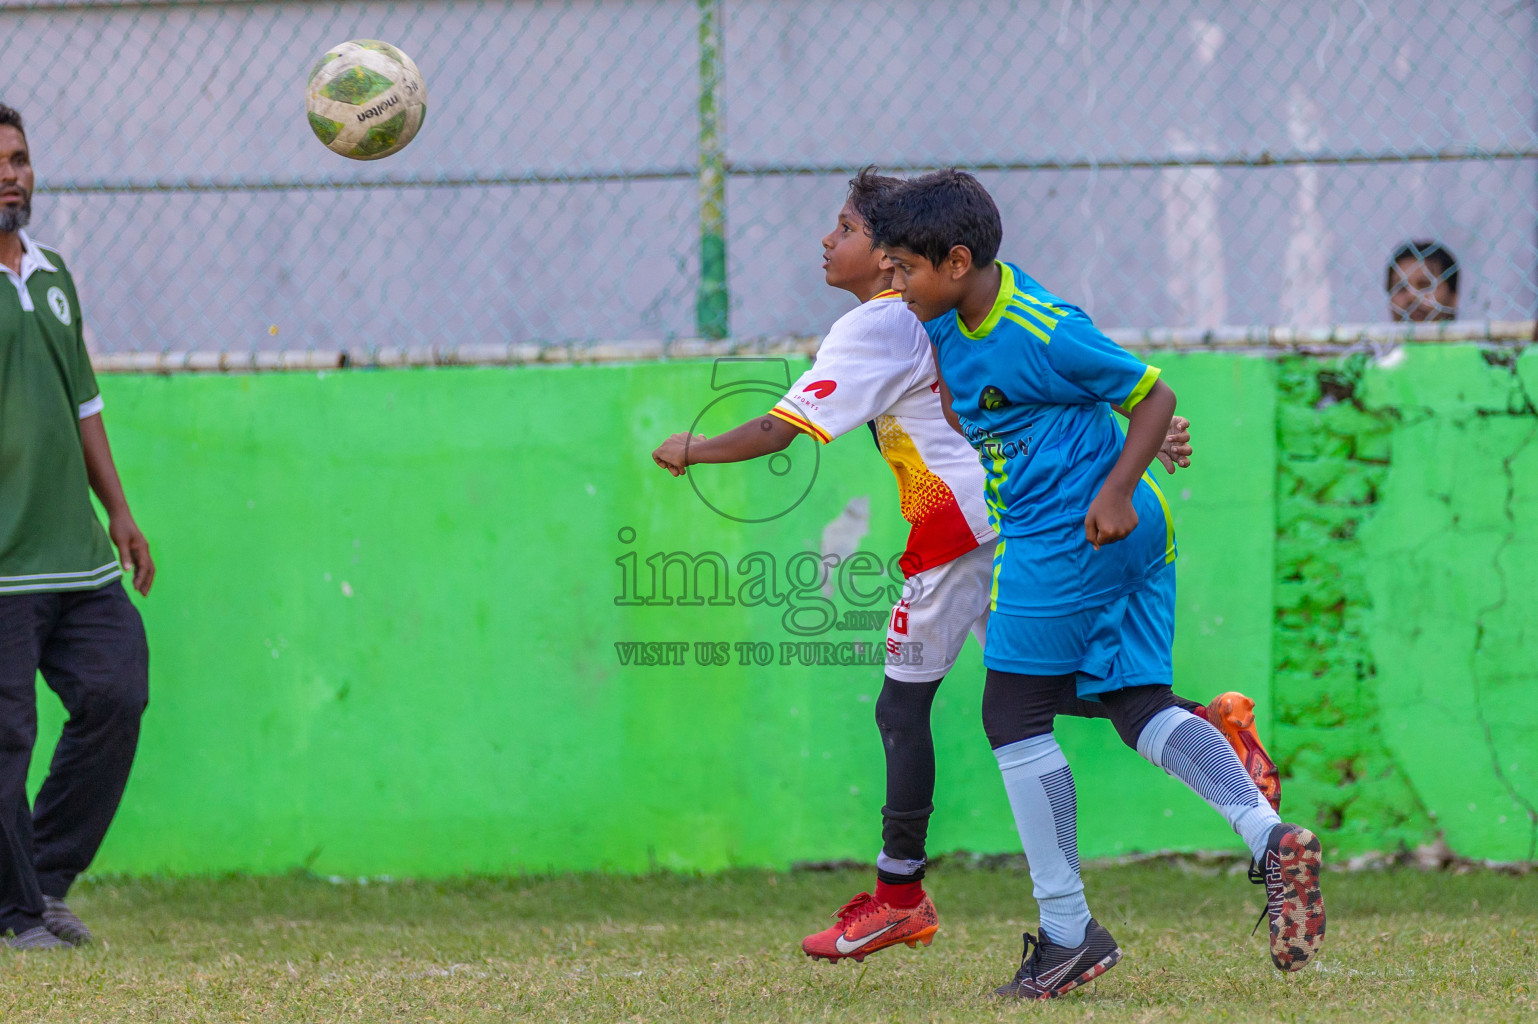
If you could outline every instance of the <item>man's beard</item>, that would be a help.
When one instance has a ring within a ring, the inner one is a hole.
[[[0,234],[13,234],[29,225],[31,213],[31,197],[29,194],[20,207],[8,207],[0,210]]]

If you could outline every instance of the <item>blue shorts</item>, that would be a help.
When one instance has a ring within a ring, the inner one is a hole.
[[[1176,586],[1176,572],[1168,566],[1146,581],[1142,588],[1105,605],[1058,617],[1029,617],[993,611],[988,622],[984,658],[987,668],[1018,674],[1042,676],[1076,674],[1078,695],[1083,698],[1128,687],[1173,683],[1172,656]]]

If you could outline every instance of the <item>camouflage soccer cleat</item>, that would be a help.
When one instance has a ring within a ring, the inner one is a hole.
[[[1273,809],[1279,811],[1281,792],[1279,771],[1262,744],[1255,728],[1254,700],[1236,692],[1227,692],[1213,699],[1204,710],[1205,717],[1227,740],[1235,751],[1244,767]]]
[[[1021,966],[1012,981],[994,991],[994,996],[1027,1000],[1044,1000],[1061,996],[1097,978],[1119,962],[1121,953],[1114,939],[1107,930],[1092,918],[1087,927],[1084,942],[1071,948],[1055,944],[1043,931],[1039,939],[1030,933],[1025,933]]]
[[[936,910],[928,894],[914,907],[897,907],[879,900],[863,891],[847,903],[834,916],[838,923],[821,932],[806,937],[802,943],[803,952],[811,958],[836,962],[847,957],[861,962],[870,953],[901,943],[913,947],[921,942],[928,947],[938,929]]]
[[[1320,883],[1322,856],[1320,841],[1312,832],[1298,825],[1279,824],[1271,830],[1263,860],[1251,864],[1250,881],[1266,886],[1267,903],[1260,920],[1269,920],[1271,958],[1277,969],[1289,972],[1300,970],[1312,959],[1322,945],[1326,929],[1326,918]]]

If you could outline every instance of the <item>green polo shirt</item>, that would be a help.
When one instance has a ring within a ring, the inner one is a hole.
[[[122,576],[115,552],[92,505],[78,421],[101,410],[101,399],[84,342],[81,312],[74,283],[59,253],[36,244],[22,232],[23,254],[20,274],[0,264],[0,595],[94,589]]]

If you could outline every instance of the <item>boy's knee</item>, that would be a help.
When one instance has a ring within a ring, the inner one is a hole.
[[[1154,685],[1134,687],[1101,695],[1102,699],[1106,705],[1113,725],[1122,741],[1134,751],[1138,750],[1138,741],[1144,729],[1153,718],[1165,710],[1180,706],[1169,685]]]
[[[1146,720],[1135,723],[1124,719],[1117,718],[1113,720],[1113,725],[1122,742],[1131,749],[1136,750],[1138,738],[1143,728],[1146,724]]]
[[[995,749],[1028,737],[1022,734],[1020,724],[1012,717],[1002,712],[995,702],[990,702],[985,692],[982,708],[982,721],[986,737],[991,748]]]
[[[1001,672],[989,669],[982,702],[982,721],[990,746],[994,749],[1022,740],[1052,732],[1059,691],[1064,682],[1056,677],[1033,677]]]
[[[905,682],[887,677],[875,704],[874,714],[877,724],[884,737],[890,734],[911,732],[915,730],[928,730],[932,703],[941,680],[922,682]]]

